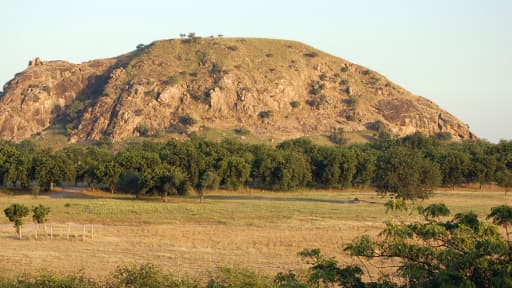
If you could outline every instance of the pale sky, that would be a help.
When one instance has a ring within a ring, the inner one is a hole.
[[[512,0],[364,0],[353,1],[331,0],[300,1],[281,0],[236,1],[232,0],[200,1],[159,1],[155,0],[133,1],[90,0],[86,1],[54,0],[19,0],[15,1],[2,1],[0,21],[0,87],[26,67],[29,60],[37,56],[44,60],[65,60],[76,63],[97,58],[113,57],[132,50],[140,43],[146,44],[158,39],[177,38],[180,33],[196,32],[200,36],[223,34],[227,37],[257,37],[286,39],[300,41],[337,56],[380,72],[394,82],[416,94],[429,98],[469,125],[471,130],[480,137],[495,142],[501,139],[512,139],[512,127],[508,111],[512,108]]]

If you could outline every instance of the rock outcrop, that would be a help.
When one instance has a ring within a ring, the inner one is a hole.
[[[391,132],[401,136],[419,131],[429,134],[446,132],[458,139],[470,139],[474,137],[466,125],[427,99],[417,96],[394,84],[378,73],[296,42],[264,39],[194,39],[158,41],[123,56],[77,64],[60,61],[42,61],[38,58],[31,61],[29,67],[4,86],[4,94],[0,100],[0,137],[17,141],[31,137],[58,123],[65,125],[67,134],[71,142],[97,140],[105,136],[117,141],[143,135],[150,135],[177,129],[192,131],[206,127],[222,129],[244,128],[255,134],[285,138],[324,134],[339,128],[349,131],[362,131],[377,121],[382,122]],[[196,120],[184,123],[183,117]]]

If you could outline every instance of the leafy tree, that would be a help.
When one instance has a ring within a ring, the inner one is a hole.
[[[409,199],[413,200],[418,198],[422,199],[426,198],[432,193],[433,189],[439,185],[440,181],[440,173],[437,165],[431,161],[423,157],[418,151],[403,147],[394,147],[384,153],[381,153],[377,160],[377,167],[375,177],[375,184],[378,191],[385,194],[389,193],[404,200]]]
[[[253,180],[257,186],[269,189],[282,190],[286,191],[295,189],[306,186],[311,180],[311,169],[308,160],[300,153],[293,151],[286,151],[267,149],[259,152],[253,164]]]
[[[313,179],[316,184],[325,186],[330,187],[338,185],[341,173],[340,166],[341,158],[339,153],[337,153],[336,149],[328,147],[318,147],[311,156],[311,160],[313,165]]]
[[[40,187],[44,192],[50,191],[51,188],[54,183],[58,185],[59,184],[64,181],[68,181],[74,179],[74,175],[75,171],[72,164],[63,153],[59,152],[53,153],[49,151],[43,151],[34,157],[34,168],[35,179]]]
[[[138,195],[142,189],[143,183],[142,185],[142,180],[141,176],[137,172],[130,170],[129,171],[122,173],[119,178],[116,184],[116,189],[123,192]]]
[[[372,149],[364,149],[358,146],[353,146],[349,148],[352,152],[355,158],[355,169],[354,173],[352,177],[352,186],[357,187],[364,187],[370,184],[374,175],[375,171],[376,152]]]
[[[99,163],[95,167],[93,172],[98,182],[108,185],[110,191],[113,195],[115,192],[115,186],[118,180],[121,173],[122,173],[121,168],[114,160],[105,160]]]
[[[18,157],[18,152],[15,147],[14,143],[10,142],[11,141],[0,140],[0,185],[4,185],[8,181],[13,181],[14,177],[12,177],[13,171],[15,168],[16,160]],[[11,177],[8,177],[10,173]]]
[[[45,206],[41,204],[37,205],[39,206],[33,206],[32,209],[33,217],[32,217],[34,222],[40,224],[44,223],[47,221],[47,217],[50,211],[50,208]]]
[[[438,218],[442,216],[449,216],[451,212],[450,211],[446,205],[442,203],[438,203],[440,204],[431,204],[424,208],[425,207],[419,206],[418,208],[418,212],[422,215],[424,216],[425,220],[432,222],[433,221]]]
[[[5,209],[4,208],[4,213],[11,223],[12,222],[13,222],[20,240],[22,239],[22,235],[21,230],[23,223],[23,218],[28,216],[29,212],[29,208],[21,204],[14,203]]]
[[[449,221],[442,221],[432,215],[446,215],[449,210],[445,205],[435,204],[421,211],[423,214],[428,211],[427,220],[408,223],[386,222],[386,226],[379,236],[374,238],[364,234],[345,246],[344,250],[354,257],[358,258],[361,265],[340,266],[334,258],[325,258],[318,249],[306,249],[299,254],[309,260],[310,267],[306,282],[300,279],[292,272],[278,274],[274,281],[278,287],[509,287],[512,282],[512,262],[509,244],[498,231],[495,226],[479,220],[475,213],[459,213]],[[377,265],[386,267],[387,271],[379,271],[380,277],[375,281],[367,267],[373,263],[378,260]],[[509,219],[508,208],[495,207],[489,216],[494,219],[498,215],[503,215]]]
[[[38,226],[38,224],[41,224],[46,223],[48,214],[49,214],[50,210],[50,208],[42,205],[42,204],[37,205],[39,206],[33,206],[32,209],[32,217],[33,221],[37,224],[36,226]],[[36,240],[38,236],[37,231],[38,230],[36,227],[36,232],[35,234]]]
[[[407,210],[407,206],[405,201],[400,199],[393,198],[393,199],[387,201],[384,205],[386,209],[386,213],[390,212],[388,211],[394,212],[405,211]]]
[[[211,171],[206,171],[202,176],[199,181],[198,190],[200,198],[200,202],[203,203],[204,199],[204,191],[207,190],[216,190],[219,188],[221,179],[220,178],[215,172]]]
[[[488,215],[487,219],[492,219],[493,223],[497,225],[503,226],[505,228],[507,240],[510,242],[509,237],[509,226],[512,225],[512,207],[507,205],[500,205],[502,206],[498,206],[491,209],[491,213]]]
[[[498,171],[495,176],[497,184],[505,188],[505,195],[507,195],[508,189],[508,188],[512,187],[512,172],[508,169],[507,168],[503,168]]]
[[[170,195],[178,195],[176,194],[183,195],[188,191],[186,175],[179,167],[171,166],[169,167],[165,167],[160,177],[160,191],[163,198],[166,203],[167,201],[167,196]]]
[[[466,176],[468,173],[470,166],[470,159],[468,155],[462,152],[458,151],[453,151],[451,150],[441,154],[439,163],[442,177],[442,184],[450,186],[454,189],[455,185],[465,183],[466,181]]]
[[[232,189],[236,190],[247,181],[250,174],[250,166],[243,158],[236,156],[231,156],[227,158],[220,161],[218,171],[219,175],[221,178],[221,185],[228,189]]]

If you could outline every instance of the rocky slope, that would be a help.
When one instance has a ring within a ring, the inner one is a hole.
[[[444,132],[452,134],[455,139],[470,139],[474,137],[466,125],[427,99],[414,95],[377,73],[366,68],[332,56],[300,43],[280,40],[224,38],[189,38],[158,41],[116,58],[90,61],[82,64],[73,64],[62,61],[42,61],[37,58],[31,61],[28,68],[5,85],[0,101],[0,137],[18,141],[44,132],[49,127],[57,123],[64,124],[69,141],[73,142],[99,139],[105,135],[116,141],[132,137],[160,134],[172,131],[196,131],[207,127],[221,129],[243,128],[256,135],[287,138],[328,133],[341,127],[346,131],[365,131],[377,122],[382,122],[393,134],[404,135],[419,131],[429,134]]]

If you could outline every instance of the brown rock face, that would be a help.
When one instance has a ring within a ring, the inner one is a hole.
[[[474,137],[463,123],[427,99],[413,95],[375,72],[295,42],[263,39],[209,39],[161,40],[117,58],[91,61],[77,65],[61,61],[42,61],[38,58],[31,61],[29,67],[4,86],[4,93],[0,100],[0,137],[13,140],[21,140],[40,133],[55,123],[65,125],[70,142],[97,140],[106,135],[115,141],[142,135],[149,135],[179,128],[192,131],[204,127],[224,129],[244,128],[258,135],[288,138],[326,133],[338,128],[348,131],[363,131],[372,123],[380,120],[392,132],[401,136],[419,131],[429,134],[447,132],[459,139],[470,139]],[[195,123],[183,123],[184,117],[193,118]]]

